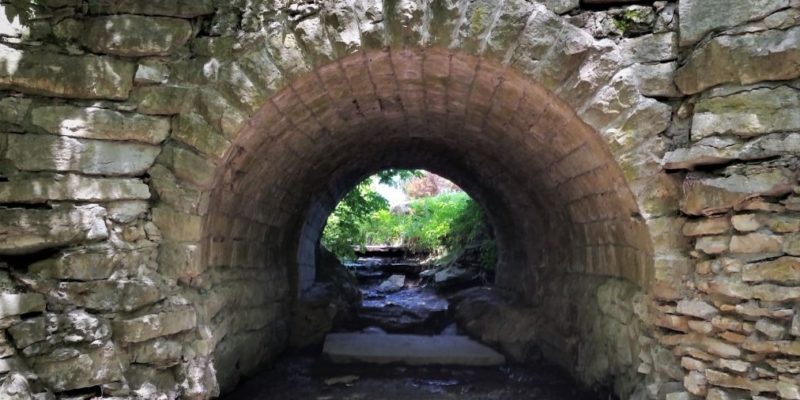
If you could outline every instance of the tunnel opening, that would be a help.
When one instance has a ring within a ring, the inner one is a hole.
[[[219,333],[213,356],[219,382],[228,391],[244,376],[273,361],[297,335],[291,334],[292,307],[315,279],[318,243],[326,221],[342,197],[363,178],[383,169],[425,169],[453,180],[482,205],[490,221],[499,247],[495,286],[515,299],[498,304],[481,292],[464,303],[483,313],[462,316],[480,327],[469,335],[490,342],[516,361],[529,362],[536,353],[560,365],[586,385],[612,387],[624,397],[632,392],[640,380],[635,367],[642,327],[636,313],[651,274],[653,253],[648,231],[621,170],[601,137],[553,93],[502,64],[447,50],[404,48],[355,53],[300,77],[270,98],[238,136],[218,170],[204,223],[204,262],[209,286],[229,289],[198,322],[210,331]]]

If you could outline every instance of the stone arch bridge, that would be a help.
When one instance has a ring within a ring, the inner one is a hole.
[[[341,196],[362,177],[387,167],[425,168],[452,179],[472,193],[489,214],[501,247],[498,284],[519,292],[546,323],[530,335],[553,358],[585,384],[612,387],[621,398],[668,399],[800,398],[800,258],[800,190],[797,167],[800,133],[800,4],[795,0],[682,0],[678,1],[524,0],[247,0],[228,2],[205,0],[39,0],[31,12],[6,3],[0,43],[0,394],[26,400],[30,394],[63,396],[99,386],[107,396],[207,399],[233,387],[241,377],[268,363],[286,347],[288,307],[314,277],[314,250],[325,220]]]

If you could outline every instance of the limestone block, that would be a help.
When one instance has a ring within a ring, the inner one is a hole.
[[[681,0],[678,10],[680,17],[679,24],[681,46],[689,46],[699,41],[710,32],[739,25],[749,21],[761,19],[776,11],[789,6],[789,0]]]
[[[746,300],[755,299],[767,301],[787,301],[800,299],[800,288],[794,287],[787,287],[770,284],[766,284],[750,285],[737,279],[718,277],[709,282],[699,285],[702,291],[712,294],[719,294],[734,298]]]
[[[160,84],[165,82],[169,76],[169,70],[167,66],[163,64],[139,64],[134,77],[134,82],[137,84]]]
[[[172,340],[161,338],[155,339],[135,344],[131,348],[130,358],[133,363],[154,365],[158,368],[164,368],[174,366],[180,362],[183,349],[183,345],[179,342]]]
[[[40,294],[36,293],[24,293],[20,294],[2,293],[0,296],[0,318],[4,318],[19,315],[35,312],[43,312],[46,306],[44,297]]]
[[[693,94],[724,83],[750,84],[762,81],[787,80],[800,76],[800,70],[796,67],[800,59],[800,26],[785,30],[772,30],[756,33],[732,36],[719,36],[692,53],[684,66],[678,69],[675,80],[678,87],[683,94]],[[727,14],[716,12],[720,15]]]
[[[152,209],[153,221],[159,228],[166,239],[178,242],[199,242],[202,237],[202,229],[203,219],[198,216],[181,213],[167,207],[161,206]]]
[[[60,208],[52,210],[26,209],[0,209],[0,254],[26,254],[49,248],[78,244],[106,239],[109,234],[103,219],[106,213],[105,209],[96,205],[86,205],[74,207]]]
[[[157,194],[160,201],[178,211],[193,214],[201,215],[205,213],[208,205],[209,197],[209,193],[200,191],[187,186],[182,182],[176,178],[174,174],[165,167],[157,164],[152,167],[149,171],[151,185]]]
[[[0,88],[34,94],[70,98],[123,100],[127,98],[132,87],[135,64],[129,62],[107,57],[91,56],[70,56],[40,52],[23,52],[0,44]]]
[[[677,68],[677,62],[670,63],[650,64],[638,64],[633,68],[638,79],[638,88],[643,95],[653,97],[682,97],[678,91],[673,79],[674,73]]]
[[[690,215],[706,215],[724,212],[740,205],[749,198],[761,195],[767,196],[780,195],[788,193],[796,180],[791,172],[778,169],[747,175],[733,175],[725,177],[713,177],[700,174],[696,175],[690,174],[684,183],[684,194],[681,204],[681,210]]]
[[[11,97],[5,97],[0,100],[0,122],[2,122],[6,125],[13,126],[15,130],[19,130],[18,126],[22,125],[33,100],[23,98]]]
[[[197,95],[193,88],[173,85],[157,85],[155,86],[146,86],[135,88],[132,97],[137,105],[137,111],[143,114],[154,115],[169,115],[178,114],[189,108]]]
[[[163,149],[158,161],[172,171],[176,177],[188,183],[200,188],[205,188],[210,186],[214,179],[215,165],[209,160],[189,150],[177,146],[173,144],[167,144]]]
[[[796,233],[789,235],[787,235],[784,239],[782,250],[786,253],[793,256],[800,256],[800,233]]]
[[[58,353],[48,356],[38,357],[31,360],[32,367],[44,384],[51,389],[59,392],[95,386],[124,379],[121,362],[118,353],[119,351],[113,343],[109,342],[100,347],[87,349],[66,354]]]
[[[225,137],[231,140],[235,139],[250,117],[246,112],[238,108],[232,101],[228,99],[222,94],[212,89],[205,88],[201,89],[199,111],[206,119],[213,126],[221,131]]]
[[[29,179],[0,182],[0,202],[17,203],[43,203],[49,201],[68,201],[99,202],[115,200],[139,199],[146,200],[150,198],[149,186],[138,179],[118,178],[95,178],[78,175],[48,175],[34,177]]]
[[[701,100],[696,104],[692,127],[692,139],[696,140],[716,134],[730,134],[743,137],[751,137],[776,132],[795,131],[800,129],[800,116],[794,110],[800,107],[800,90],[785,86],[780,86],[775,88],[759,88],[726,96],[716,97]]]
[[[663,159],[662,164],[665,169],[693,169],[698,166],[724,164],[737,160],[757,160],[785,154],[794,154],[800,152],[800,134],[796,133],[788,134],[770,134],[745,142],[735,138],[712,136],[703,138],[689,147],[677,149],[666,154]]]
[[[677,303],[676,313],[691,316],[707,320],[710,320],[720,312],[717,308],[706,302],[701,300],[682,300]]]
[[[49,281],[38,282],[42,290],[68,304],[93,310],[114,312],[125,311],[133,311],[161,300],[163,296],[160,289],[154,280],[146,280],[138,279],[109,280],[81,282],[75,281],[67,281],[63,282]]]
[[[100,0],[89,3],[89,12],[92,14],[127,14],[150,15],[170,16],[186,18],[192,18],[203,15],[214,14],[214,8],[211,0],[150,0],[146,1],[136,0]]]
[[[725,217],[721,217],[719,218],[708,218],[697,220],[691,220],[685,223],[682,229],[682,233],[686,236],[699,236],[723,234],[729,232],[731,228],[731,223],[729,218]]]
[[[732,237],[730,244],[730,251],[734,253],[777,253],[781,252],[782,242],[782,237],[780,236],[764,233],[759,233],[757,232],[744,235],[736,235]]]
[[[128,57],[136,57],[156,55],[167,55],[173,53],[187,42],[193,32],[191,24],[187,20],[161,17],[149,17],[137,15],[114,15],[90,18],[86,23],[86,31],[81,37],[81,42],[94,53],[118,55]]]
[[[143,174],[153,164],[161,149],[157,146],[130,142],[114,142],[98,140],[89,140],[49,135],[27,134],[23,135],[9,134],[6,156],[18,169],[29,171],[51,171],[76,172],[93,175],[129,175],[134,176]]]
[[[201,153],[212,157],[218,159],[222,158],[231,144],[225,137],[220,134],[210,125],[205,120],[200,114],[194,113],[182,114],[174,118],[173,137]]]
[[[776,392],[777,390],[775,380],[764,380],[750,379],[747,377],[738,376],[711,369],[707,369],[705,373],[709,384],[723,387],[743,389],[751,391],[752,393],[771,392]]]
[[[697,239],[695,246],[696,249],[710,255],[721,254],[728,251],[731,238],[728,236],[704,236]]]
[[[196,313],[192,307],[187,307],[183,309],[155,314],[150,314],[132,319],[122,320],[116,320],[112,322],[113,329],[115,338],[127,342],[140,342],[159,337],[173,334],[194,328],[196,325]]]
[[[34,107],[31,111],[31,124],[49,133],[77,138],[126,141],[135,141],[152,144],[158,144],[164,141],[169,134],[170,128],[170,123],[168,119],[121,112],[95,107],[84,108],[65,105]]]
[[[128,271],[133,272],[153,265],[155,249],[137,249],[129,250],[115,249],[106,245],[94,246],[63,250],[54,257],[35,262],[28,269],[29,273],[45,278],[64,280],[97,280],[109,278],[114,271]]]
[[[625,39],[620,44],[623,54],[624,59],[630,64],[635,63],[657,63],[675,60],[678,58],[678,35],[674,32],[668,32],[664,33],[651,34],[633,38]]]
[[[773,321],[769,319],[762,318],[757,321],[755,325],[755,329],[768,337],[772,339],[778,339],[782,338],[786,331],[785,327],[781,324]]]
[[[787,285],[796,285],[800,284],[800,258],[792,257],[782,257],[777,259],[764,262],[746,265],[742,274],[742,279],[746,282],[772,282]]]

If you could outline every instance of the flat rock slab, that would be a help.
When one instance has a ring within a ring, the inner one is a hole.
[[[387,334],[337,333],[327,335],[322,353],[335,363],[361,363],[384,364],[397,363],[409,365],[449,365],[472,366],[492,366],[505,364],[505,356],[465,336],[435,336]]]

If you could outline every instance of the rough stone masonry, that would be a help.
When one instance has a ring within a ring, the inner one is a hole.
[[[37,0],[0,2],[0,284],[0,398],[17,400],[69,398],[208,399],[233,387],[240,378],[271,362],[286,346],[290,305],[314,279],[314,254],[324,220],[344,193],[363,176],[386,167],[426,168],[455,180],[484,206],[496,230],[499,248],[498,284],[518,293],[528,304],[491,314],[483,339],[535,346],[585,384],[613,389],[623,399],[800,399],[800,2],[796,0],[680,0],[676,1],[544,0]],[[503,319],[520,322],[492,336]]]

